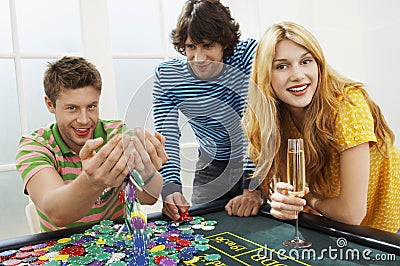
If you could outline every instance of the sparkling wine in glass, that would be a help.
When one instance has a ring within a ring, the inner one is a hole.
[[[304,154],[303,139],[288,139],[287,158],[287,182],[293,186],[294,190],[289,192],[289,196],[294,197],[303,197],[305,194],[306,179],[305,178],[305,159]],[[296,210],[295,239],[283,241],[283,245],[292,248],[302,248],[309,247],[313,244],[311,242],[300,239],[298,229],[298,214]]]

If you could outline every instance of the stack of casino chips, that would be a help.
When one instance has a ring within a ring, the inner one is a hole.
[[[148,238],[145,232],[147,225],[147,218],[145,213],[141,211],[141,206],[136,196],[136,189],[134,184],[128,179],[125,189],[125,199],[126,221],[126,225],[130,234],[132,238],[132,246],[135,252],[134,253],[130,265],[149,265],[149,259],[147,253],[146,254]],[[142,180],[140,176],[138,177]]]

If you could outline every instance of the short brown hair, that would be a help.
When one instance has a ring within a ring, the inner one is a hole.
[[[68,89],[73,89],[82,88],[88,86],[92,86],[101,91],[102,85],[102,81],[100,73],[94,65],[84,58],[80,57],[72,57],[66,56],[56,61],[48,64],[47,70],[45,71],[43,85],[44,85],[45,93],[49,98],[54,106],[58,97],[63,90]]]
[[[218,43],[226,47],[224,51],[224,56],[229,56],[233,54],[241,34],[239,29],[239,25],[231,16],[229,8],[224,6],[219,0],[187,0],[178,19],[176,28],[172,31],[170,36],[175,49],[182,54],[185,55],[185,42],[188,37],[195,43],[201,44],[206,39],[214,43]]]

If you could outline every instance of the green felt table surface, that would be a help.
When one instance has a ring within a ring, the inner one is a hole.
[[[273,218],[269,213],[268,205],[264,206],[257,216],[247,217],[228,216],[224,209],[226,202],[214,202],[192,207],[188,213],[192,216],[200,216],[209,221],[218,222],[213,230],[207,231],[201,229],[195,230],[195,234],[203,234],[209,241],[209,249],[199,254],[199,261],[194,265],[328,265],[400,265],[400,235],[360,226],[351,226],[335,222],[326,218],[302,213],[299,217],[299,231],[301,237],[313,243],[311,247],[304,249],[290,249],[283,246],[282,241],[294,238],[295,229],[293,221],[284,221]],[[94,225],[87,225],[53,232],[30,235],[0,241],[0,252],[58,239],[82,232]],[[148,215],[148,221],[168,220],[168,218],[159,213]],[[205,261],[206,254],[220,254],[221,258],[214,261]],[[124,223],[122,219],[115,223]]]

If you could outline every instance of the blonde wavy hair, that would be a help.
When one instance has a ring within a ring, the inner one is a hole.
[[[378,150],[385,154],[385,139],[389,138],[392,146],[394,141],[394,135],[387,124],[378,106],[372,101],[363,87],[362,83],[354,81],[339,74],[327,64],[322,50],[316,38],[305,28],[295,23],[289,22],[283,22],[272,26],[266,31],[258,44],[254,58],[250,83],[249,87],[248,104],[243,120],[245,129],[249,142],[248,152],[250,157],[257,166],[253,176],[262,187],[266,195],[270,195],[274,175],[279,179],[287,180],[282,176],[283,170],[286,166],[280,165],[280,162],[285,162],[287,141],[288,137],[283,129],[290,114],[284,103],[277,98],[271,85],[271,70],[277,44],[284,39],[290,40],[302,46],[312,54],[318,65],[319,79],[316,92],[306,111],[303,127],[303,135],[305,146],[307,181],[310,189],[323,193],[329,186],[324,178],[325,172],[324,166],[329,164],[332,154],[328,151],[339,150],[335,141],[335,121],[339,104],[338,96],[342,95],[345,100],[349,100],[344,89],[352,86],[362,92],[371,110],[374,121],[375,134],[378,139],[378,143],[382,143]]]

